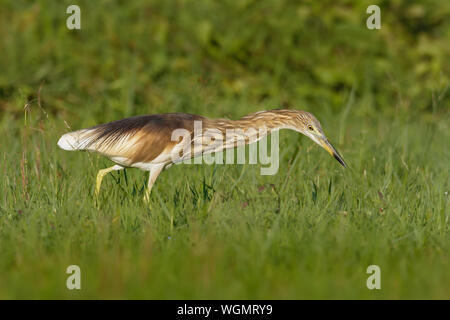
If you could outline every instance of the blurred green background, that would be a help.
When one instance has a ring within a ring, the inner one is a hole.
[[[358,103],[353,112],[369,117],[380,111],[389,116],[396,112],[414,113],[443,111],[450,98],[445,92],[449,84],[450,22],[450,2],[437,0],[419,1],[376,1],[381,8],[382,30],[366,29],[367,8],[374,1],[186,1],[80,1],[82,30],[66,29],[66,9],[71,1],[1,1],[0,105],[2,112],[22,115],[25,102],[36,97],[38,87],[42,84],[46,110],[78,122],[88,112],[92,123],[140,113],[167,111],[206,112],[239,117],[247,110],[224,108],[224,99],[243,102],[253,109],[262,106],[307,108],[314,109],[326,106],[338,111],[345,103],[349,92],[354,89]],[[97,106],[93,111],[83,107],[93,100]]]
[[[3,178],[0,184],[0,298],[383,298],[449,298],[449,168],[450,2],[438,0],[346,1],[231,0],[105,1],[0,1],[0,168]],[[236,119],[252,112],[274,108],[309,110],[322,122],[325,132],[342,152],[351,169],[344,172],[328,155],[294,133],[282,132],[280,169],[278,175],[261,177],[257,166],[177,166],[162,174],[156,184],[150,209],[140,201],[146,176],[134,169],[111,175],[104,180],[101,206],[96,208],[92,192],[96,171],[109,165],[109,161],[85,154],[63,152],[55,146],[61,133],[134,115],[168,112],[184,112]],[[369,291],[365,286],[367,265],[380,264],[383,274],[382,291]],[[66,266],[79,263],[83,276],[81,292],[65,289]],[[66,29],[67,7],[73,3],[81,7],[81,30]],[[381,30],[366,29],[367,7],[373,3],[381,7]]]

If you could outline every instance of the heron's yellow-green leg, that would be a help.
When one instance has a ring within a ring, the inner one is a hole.
[[[114,165],[114,166],[100,170],[99,171],[97,175],[96,182],[96,188],[95,193],[97,198],[98,197],[100,190],[101,185],[103,177],[110,172],[119,170],[123,169],[123,167],[118,165]]]
[[[149,203],[150,199],[150,194],[154,183],[161,172],[164,168],[165,164],[159,164],[154,166],[153,166],[150,171],[149,176],[148,186],[145,192],[144,198],[144,202]]]

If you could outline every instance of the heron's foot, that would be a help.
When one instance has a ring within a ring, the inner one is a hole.
[[[98,204],[98,201],[101,185],[103,179],[105,175],[112,171],[115,171],[123,169],[124,168],[118,165],[114,165],[114,166],[100,170],[99,171],[96,178],[96,181],[95,196]]]
[[[151,190],[146,190],[143,198],[144,203],[148,205],[150,202],[150,196]]]
[[[99,199],[98,198],[100,191],[102,181],[105,174],[101,172],[103,170],[100,170],[97,176],[96,181],[95,195],[97,199]]]

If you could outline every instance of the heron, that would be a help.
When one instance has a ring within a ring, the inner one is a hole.
[[[57,144],[61,149],[69,151],[89,151],[97,153],[108,158],[115,163],[113,166],[99,170],[96,179],[95,193],[98,198],[102,181],[106,174],[126,168],[136,168],[149,172],[148,184],[143,198],[148,203],[152,188],[157,178],[164,169],[168,168],[173,164],[202,155],[256,142],[272,132],[283,129],[290,129],[303,134],[322,147],[344,167],[348,167],[335,147],[329,141],[323,131],[320,123],[315,116],[306,111],[286,109],[277,109],[267,111],[261,111],[247,115],[238,120],[222,119],[212,119],[198,115],[183,113],[170,113],[135,116],[67,133],[61,136]],[[234,130],[239,135],[245,135],[242,140],[236,139],[236,135],[231,137],[225,136],[222,144],[213,143],[215,139],[203,139],[208,130],[224,134],[228,130]],[[173,132],[180,129],[188,133],[187,138],[173,139]],[[200,133],[195,131],[196,123],[200,123],[201,127]],[[247,132],[255,128],[253,136]],[[193,145],[193,148],[185,148]],[[262,128],[266,130],[257,130]]]

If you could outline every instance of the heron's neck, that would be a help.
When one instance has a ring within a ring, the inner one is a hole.
[[[267,131],[267,135],[272,131],[287,128],[293,129],[294,125],[293,124],[292,117],[290,114],[291,110],[271,110],[269,111],[262,111],[250,114],[238,120],[218,119],[212,120],[214,124],[210,127],[215,127],[221,129],[219,130],[226,129],[235,130],[237,131],[242,130],[246,131],[248,130]]]
[[[274,131],[282,129],[294,129],[292,122],[292,116],[289,115],[290,110],[272,110],[270,111],[262,111],[247,115],[238,120],[220,119],[208,119],[205,124],[204,129],[208,130],[209,129],[221,131],[226,141],[232,142],[234,138],[240,141],[245,141],[245,144],[253,143],[263,138]]]

